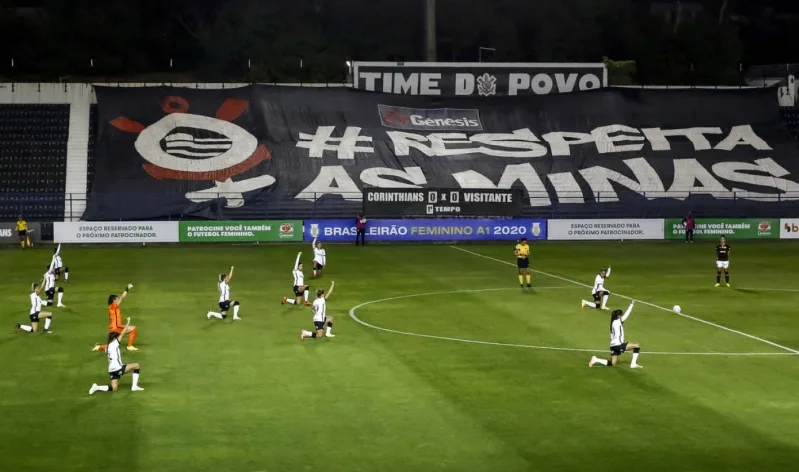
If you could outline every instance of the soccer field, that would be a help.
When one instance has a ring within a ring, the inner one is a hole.
[[[519,290],[512,245],[464,245],[328,246],[328,267],[322,279],[310,278],[310,244],[277,246],[64,247],[61,254],[71,273],[62,309],[55,310],[52,335],[13,333],[14,323],[27,323],[29,283],[42,276],[52,249],[0,249],[3,273],[0,354],[0,470],[7,471],[346,471],[665,471],[671,472],[792,470],[799,453],[799,318],[797,314],[799,243],[731,241],[732,288],[715,288],[714,243],[639,243],[533,244],[533,290]],[[106,338],[108,294],[121,292],[128,281],[136,285],[121,309],[140,328],[136,353],[123,352],[124,362],[140,362],[142,392],[130,392],[130,377],[122,378],[119,393],[87,395],[92,382],[107,383],[105,356],[89,349]],[[642,343],[641,370],[631,370],[627,353],[616,368],[586,367],[592,353],[608,357],[609,313],[579,308],[599,267],[612,265],[610,307],[627,308],[629,296],[639,301],[625,327],[627,340]],[[310,308],[280,305],[280,298],[291,294],[293,261],[301,249],[312,289],[337,283],[327,309],[334,318],[335,339],[299,340],[300,329],[312,329]],[[205,314],[217,306],[216,276],[236,265],[231,297],[240,301],[242,322],[207,320]],[[682,305],[682,317],[669,311],[674,304]]]

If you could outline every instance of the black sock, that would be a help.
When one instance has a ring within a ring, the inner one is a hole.
[[[633,351],[633,353],[640,353],[640,348],[634,348]]]
[[[607,363],[607,367],[613,367],[612,360],[608,360]]]
[[[727,284],[729,284],[730,278],[730,277],[729,273],[725,273],[725,280]]]
[[[134,368],[133,373],[139,374],[137,373],[140,373],[140,369],[135,369]]]
[[[311,338],[315,338],[317,337],[317,333],[315,332],[314,332],[311,334]]]
[[[112,393],[114,392],[113,389],[112,385],[109,384],[108,387],[107,393]]]
[[[327,327],[332,328],[333,324],[332,322],[328,322],[327,325]]]
[[[224,320],[227,316],[227,314],[225,313],[224,314],[223,312],[222,317]]]
[[[717,278],[716,276],[717,283],[720,283],[721,277],[720,273],[717,273]]]

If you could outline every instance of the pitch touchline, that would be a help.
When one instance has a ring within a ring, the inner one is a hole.
[[[483,345],[555,351],[598,353],[606,353],[608,349],[593,349],[541,346],[483,341],[451,337],[447,337],[402,331],[377,326],[366,322],[357,317],[356,311],[365,306],[395,300],[427,296],[461,293],[468,293],[509,290],[518,290],[514,288],[490,288],[486,289],[470,289],[402,295],[364,302],[351,308],[348,313],[351,319],[364,326],[377,330],[391,333],[423,338]],[[778,352],[768,353],[736,353],[714,352],[660,352],[646,351],[646,355],[683,355],[716,356],[790,356],[795,354],[787,352],[783,353]],[[535,287],[539,289],[566,289],[570,287],[562,287]]]
[[[738,330],[682,313],[674,313],[673,310],[644,301],[640,300],[617,293],[613,293],[613,295],[652,307],[691,320],[714,327],[752,339],[795,354],[799,354],[799,351]],[[530,269],[530,271],[552,278],[591,289],[591,286],[577,281],[549,273],[533,269]],[[451,248],[479,257],[515,267],[512,263],[481,254],[455,246],[450,246]]]

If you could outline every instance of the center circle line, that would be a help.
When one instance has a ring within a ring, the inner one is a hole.
[[[607,353],[610,349],[597,349],[544,346],[486,341],[409,332],[387,328],[371,324],[358,318],[356,314],[357,310],[366,306],[391,301],[428,296],[465,293],[475,293],[497,291],[519,290],[518,288],[500,288],[467,289],[400,295],[363,302],[349,309],[349,317],[361,325],[376,330],[396,334],[422,338],[481,345],[541,350],[592,353]],[[741,357],[752,356],[796,356],[797,354],[786,352],[747,352],[743,353],[737,352],[679,352],[645,351],[646,355],[683,355],[706,356],[737,356]],[[581,287],[553,286],[551,287],[534,287],[538,290],[554,290],[565,289],[572,290]]]

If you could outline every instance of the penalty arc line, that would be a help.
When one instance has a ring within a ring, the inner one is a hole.
[[[349,312],[350,319],[366,327],[380,331],[397,334],[430,339],[491,346],[519,348],[540,350],[595,353],[606,353],[608,349],[596,349],[574,348],[530,345],[484,341],[433,335],[409,332],[377,326],[364,321],[357,317],[356,311],[364,306],[391,301],[419,297],[452,294],[515,290],[508,288],[489,288],[485,289],[470,289],[402,295],[364,302],[351,308]],[[677,355],[710,356],[758,357],[773,356],[791,356],[795,354],[789,352],[751,353],[707,352],[673,352],[647,351],[646,355]],[[537,289],[566,289],[570,287],[537,287]]]
[[[615,293],[616,296],[633,301],[697,322],[720,329],[754,340],[755,340],[794,354],[799,354],[799,351],[747,333],[683,313],[676,313],[672,310],[652,303]],[[559,280],[591,289],[591,286],[577,281],[549,273],[533,269],[529,271],[542,275]],[[450,246],[451,248],[479,257],[515,267],[512,263],[454,246]]]

